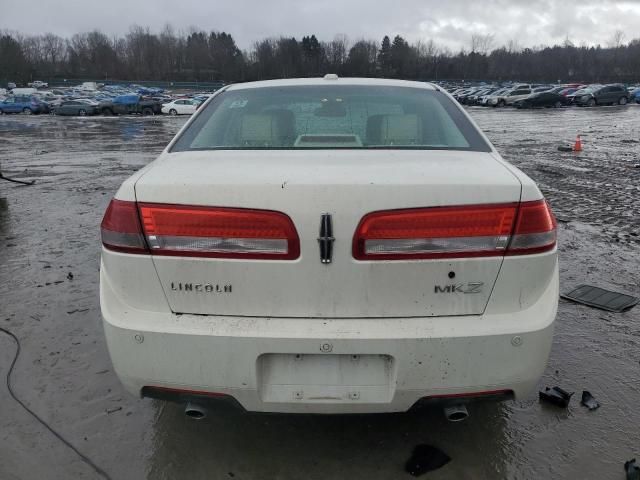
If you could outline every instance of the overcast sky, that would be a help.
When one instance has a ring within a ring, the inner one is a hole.
[[[192,27],[208,30],[226,31],[232,34],[241,48],[249,48],[253,42],[264,37],[284,35],[298,37],[313,33],[321,40],[329,40],[338,34],[346,34],[351,42],[363,38],[379,40],[383,34],[399,34],[411,41],[431,39],[454,50],[469,47],[472,32],[495,35],[495,45],[505,44],[510,40],[516,40],[520,46],[561,43],[568,37],[575,44],[609,44],[616,30],[623,30],[625,42],[640,35],[640,0],[615,1],[599,0],[399,0],[393,1],[367,0],[229,0],[224,1],[186,0],[37,0],[25,1],[0,0],[0,28],[29,33],[51,32],[64,36],[97,28],[108,34],[124,34],[134,22],[157,31],[166,23],[172,24],[176,30],[187,30]]]

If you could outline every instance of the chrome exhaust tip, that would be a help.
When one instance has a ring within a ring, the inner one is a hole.
[[[444,408],[444,413],[446,418],[451,422],[458,422],[466,420],[468,418],[469,414],[465,406],[465,405],[460,404],[458,405],[452,405]]]
[[[191,403],[187,403],[185,407],[184,413],[186,416],[195,420],[199,420],[204,419],[207,415],[207,410],[201,406],[196,404]]]

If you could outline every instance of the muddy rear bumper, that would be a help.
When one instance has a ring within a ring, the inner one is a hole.
[[[233,397],[244,409],[251,411],[305,413],[367,413],[408,411],[417,401],[484,392],[509,391],[517,398],[526,397],[536,385],[545,368],[552,341],[558,294],[557,272],[538,301],[518,313],[451,317],[372,319],[306,319],[226,317],[187,315],[136,310],[122,303],[110,288],[108,279],[101,280],[101,302],[106,337],[114,368],[125,387],[133,394],[140,396],[144,387],[158,387]]]

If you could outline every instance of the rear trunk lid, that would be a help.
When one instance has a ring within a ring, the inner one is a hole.
[[[140,202],[274,210],[285,213],[293,221],[300,240],[300,256],[295,260],[204,258],[153,256],[154,264],[171,308],[174,312],[230,316],[347,318],[368,317],[411,317],[482,314],[501,266],[502,257],[388,261],[360,261],[353,258],[352,245],[354,233],[363,216],[373,211],[441,206],[506,203],[520,201],[521,187],[519,180],[489,153],[449,151],[378,150],[220,151],[164,153],[136,184],[136,200]],[[321,262],[318,238],[322,214],[331,213],[334,239],[332,263]]]

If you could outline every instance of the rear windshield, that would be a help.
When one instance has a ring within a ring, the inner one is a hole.
[[[404,149],[490,151],[490,147],[460,109],[444,93],[419,88],[376,86],[301,86],[253,88],[225,91],[216,96],[178,138],[171,151],[230,149]]]

